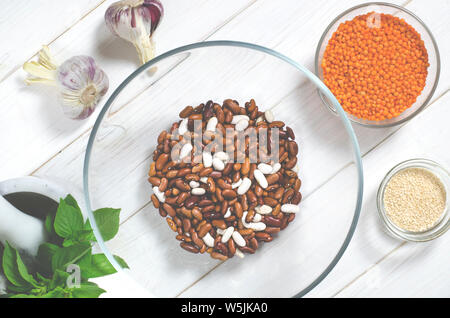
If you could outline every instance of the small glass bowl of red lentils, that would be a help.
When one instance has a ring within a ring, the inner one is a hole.
[[[436,89],[440,72],[440,58],[436,41],[427,26],[414,14],[403,7],[388,3],[372,2],[356,6],[347,10],[334,19],[324,32],[318,44],[315,59],[315,73],[328,87],[336,97],[352,122],[371,127],[388,127],[403,123],[415,116],[426,106]],[[319,92],[322,101],[333,113],[337,112],[325,96]]]

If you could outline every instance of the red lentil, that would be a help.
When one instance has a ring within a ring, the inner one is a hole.
[[[396,117],[414,104],[425,86],[428,66],[428,55],[422,39],[419,33],[402,19],[388,14],[379,14],[372,12],[357,17],[340,25],[329,41],[323,56],[322,65],[324,81],[336,97],[346,112],[359,118],[375,121],[379,121]],[[378,21],[371,20],[375,16]]]

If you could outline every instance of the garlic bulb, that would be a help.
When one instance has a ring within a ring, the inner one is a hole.
[[[124,0],[113,3],[107,10],[105,14],[105,18],[106,24],[112,33],[134,44],[138,52],[141,64],[146,63],[154,57],[154,46],[152,36],[162,19],[164,10],[162,4],[156,0]]]
[[[75,119],[84,119],[91,115],[102,97],[106,94],[109,84],[107,75],[96,64],[93,58],[88,56],[75,56],[67,60],[59,66],[57,64],[51,56],[48,47],[44,46],[40,52],[38,62],[28,62],[23,65],[23,69],[28,73],[34,77],[26,79],[27,84],[40,83],[58,87],[62,98],[62,108],[65,115],[70,118]]]

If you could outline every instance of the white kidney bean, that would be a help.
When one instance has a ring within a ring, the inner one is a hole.
[[[235,130],[238,131],[243,131],[248,127],[249,123],[249,122],[250,121],[246,120],[243,119],[239,121],[235,126]]]
[[[228,208],[224,216],[224,218],[227,218],[231,216],[231,212],[229,208]]]
[[[238,249],[236,249],[235,255],[239,257],[240,258],[244,258],[245,256],[243,252]]]
[[[188,131],[188,126],[187,128],[188,122],[188,118],[186,118],[182,120],[178,128],[178,132],[181,136],[182,135],[186,132]]]
[[[256,124],[262,121],[263,120],[263,116],[261,116],[257,118],[255,122],[255,124]]]
[[[262,215],[257,213],[258,214],[255,214],[252,221],[255,222],[260,222],[262,219]]]
[[[245,219],[248,213],[246,210],[244,213],[243,211],[243,217],[241,218],[242,224],[243,222],[244,227],[252,229],[255,231],[264,231],[266,227],[266,224],[262,222],[253,222],[247,223]]]
[[[209,234],[211,233],[208,233],[202,238],[205,243],[208,247],[214,247],[214,238]]]
[[[207,183],[208,179],[208,177],[201,177],[200,180],[200,182],[205,183]]]
[[[267,110],[266,112],[265,110],[264,116],[267,122],[270,123],[274,120],[274,116],[271,110]]]
[[[273,169],[272,168],[270,165],[264,163],[260,163],[258,166],[258,168],[262,173],[266,175],[267,174],[271,174]]]
[[[218,228],[216,230],[217,234],[222,235],[224,234],[226,230],[225,230]]]
[[[254,172],[254,176],[257,181],[262,188],[267,188],[268,184],[267,180],[264,175],[259,169],[255,169]]]
[[[231,237],[234,232],[234,227],[232,226],[228,227],[224,232],[221,240],[222,242],[223,243],[229,242],[228,241]]]
[[[155,195],[158,199],[160,202],[164,203],[165,201],[165,196],[164,192],[161,192],[157,186],[153,187],[152,189]]]
[[[234,115],[232,119],[231,125],[232,124],[237,124],[239,121],[244,120],[248,121],[251,119],[246,115]]]
[[[255,211],[260,214],[264,215],[266,214],[270,214],[272,212],[272,208],[270,206],[266,205],[263,205],[255,207]]]
[[[193,180],[189,182],[189,186],[192,188],[198,188],[200,185],[200,183],[194,180]]]
[[[281,164],[280,163],[276,163],[272,166],[272,170],[271,174],[277,173],[281,167]]]
[[[239,179],[236,183],[232,183],[232,189],[238,188],[242,183],[242,179]]]
[[[213,157],[214,158],[220,159],[220,160],[224,161],[228,161],[229,157],[230,156],[226,153],[221,151],[220,152],[216,152]]]
[[[210,131],[215,132],[217,124],[218,124],[218,119],[215,117],[211,117],[208,122],[206,128],[207,131]]]
[[[245,177],[242,181],[240,185],[239,186],[237,191],[238,195],[242,195],[246,193],[249,189],[251,185],[251,180],[249,178]]]
[[[222,171],[225,167],[225,165],[223,161],[217,158],[215,158],[212,160],[212,164],[215,170]]]
[[[254,223],[249,223],[249,224],[248,228],[253,229],[255,231],[264,231],[266,228],[266,224],[262,222],[258,222]]]
[[[233,239],[238,246],[242,247],[246,245],[246,241],[245,240],[242,236],[238,231],[234,231],[232,234]]]
[[[187,156],[190,155],[190,151],[191,152],[193,148],[192,144],[188,143],[186,144],[181,148],[180,153],[180,159],[182,159]]]
[[[197,187],[199,188],[195,188],[191,190],[191,193],[194,195],[204,195],[206,192],[207,191],[203,188]]]
[[[205,151],[205,152],[202,153],[203,165],[207,168],[212,166],[212,159],[213,161],[211,153]]]
[[[281,211],[285,213],[296,213],[300,211],[300,207],[298,205],[290,204],[283,204],[281,207]]]

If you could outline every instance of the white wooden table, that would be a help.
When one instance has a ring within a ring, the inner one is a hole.
[[[121,54],[135,54],[129,45],[113,40],[103,24],[103,14],[112,1],[98,0],[51,0],[31,1],[23,0],[9,1],[3,0],[0,16],[0,124],[0,180],[26,175],[45,175],[65,180],[81,189],[82,159],[86,144],[80,141],[89,134],[99,110],[87,120],[80,123],[63,119],[56,102],[47,89],[40,87],[27,88],[23,81],[25,75],[21,68],[24,62],[34,58],[43,44],[48,45],[56,57],[62,59],[79,54],[91,55],[100,62],[110,79],[109,95],[118,84],[137,67],[136,62],[131,59],[120,59]],[[450,0],[431,1],[423,0],[394,0],[399,4],[416,13],[430,28],[438,43],[442,64],[439,84],[428,106],[421,114],[405,125],[388,129],[373,130],[354,127],[359,139],[365,170],[364,202],[358,226],[351,243],[339,263],[324,281],[310,293],[307,297],[336,297],[355,296],[370,297],[399,296],[450,297],[450,234],[431,242],[418,244],[406,243],[393,239],[383,232],[377,216],[374,195],[380,181],[387,170],[402,160],[417,157],[433,159],[450,168],[450,129],[448,123],[450,116],[450,19]],[[271,0],[189,0],[162,0],[167,13],[155,37],[158,53],[192,42],[223,39],[252,42],[277,50],[313,70],[313,58],[318,39],[329,22],[339,13],[352,6],[362,2],[357,0],[332,1],[324,0],[284,0],[275,2]],[[144,296],[115,275],[97,281],[110,292],[105,296]],[[69,169],[65,169],[68,160],[72,160]]]

